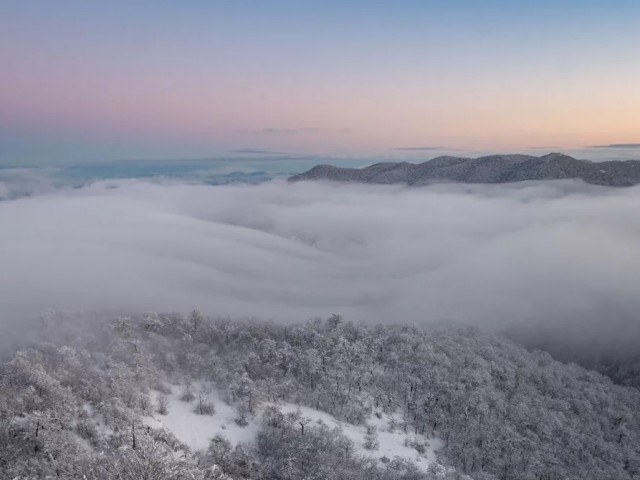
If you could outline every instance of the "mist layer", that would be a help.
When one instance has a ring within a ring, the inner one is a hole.
[[[367,322],[458,322],[485,327],[507,328],[533,337],[542,336],[629,350],[640,340],[640,215],[640,188],[613,190],[570,181],[526,183],[497,186],[444,185],[422,188],[271,182],[260,185],[205,186],[121,180],[0,203],[1,324],[6,339],[19,323],[45,309],[84,311],[185,311],[196,308],[208,314],[296,321],[337,312],[352,320]]]

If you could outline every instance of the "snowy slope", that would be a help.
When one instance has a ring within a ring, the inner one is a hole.
[[[186,402],[181,400],[181,387],[172,385],[172,393],[168,395],[168,412],[165,416],[154,412],[153,417],[145,417],[145,423],[154,428],[165,428],[170,431],[182,442],[194,450],[203,450],[208,448],[210,439],[219,433],[234,444],[253,441],[261,427],[261,415],[251,418],[248,425],[244,427],[237,425],[234,420],[237,416],[235,409],[224,401],[221,391],[213,389],[209,395],[215,406],[215,415],[200,415],[194,412],[196,401]],[[262,406],[277,405],[284,414],[299,411],[302,416],[309,419],[311,424],[322,422],[331,428],[339,426],[345,436],[352,440],[359,454],[379,459],[386,458],[390,460],[397,456],[415,463],[420,469],[425,470],[436,461],[436,450],[443,445],[440,439],[405,433],[399,428],[392,429],[388,426],[393,417],[398,424],[402,423],[400,415],[391,416],[380,413],[380,418],[374,415],[366,422],[377,427],[379,444],[379,449],[369,450],[364,447],[366,429],[365,425],[358,426],[343,422],[329,414],[312,408],[295,404],[282,402],[277,404],[266,403]],[[424,453],[420,453],[410,445],[419,443],[425,446]],[[159,392],[152,392],[153,401],[157,402]],[[194,383],[195,390],[200,387]]]
[[[221,434],[234,444],[253,441],[260,427],[258,419],[254,419],[245,428],[238,425],[233,421],[237,416],[235,409],[223,401],[219,391],[213,390],[210,396],[215,406],[215,415],[200,415],[194,412],[195,401],[187,402],[180,400],[181,388],[177,386],[172,386],[172,393],[167,395],[169,402],[167,415],[154,414],[154,418],[146,417],[147,424],[155,428],[165,428],[170,431],[182,442],[194,450],[203,450],[208,448],[210,439],[217,434]],[[153,392],[153,402],[157,402],[158,392]]]
[[[386,457],[391,460],[396,456],[415,462],[418,467],[425,471],[431,463],[436,461],[435,451],[442,446],[441,440],[437,438],[426,439],[423,435],[406,434],[399,427],[391,431],[388,424],[393,417],[383,414],[378,418],[374,415],[367,420],[367,424],[377,426],[379,446],[377,450],[365,450],[364,443],[366,432],[366,426],[358,426],[343,422],[328,414],[309,407],[288,403],[278,404],[284,413],[294,412],[298,409],[303,417],[307,417],[313,422],[321,421],[331,427],[339,426],[342,430],[344,435],[353,441],[358,453],[364,455],[376,458]],[[425,452],[421,455],[413,447],[405,445],[405,441],[414,443],[418,442],[425,445]],[[394,415],[397,424],[401,423],[401,415]]]

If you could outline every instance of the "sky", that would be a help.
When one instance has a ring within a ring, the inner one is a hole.
[[[640,3],[634,0],[440,1],[418,0],[388,1],[371,0],[317,1],[282,0],[134,1],[113,0],[109,2],[1,0],[0,11],[0,164],[90,162],[118,159],[201,158],[255,151],[302,155],[380,156],[432,150],[518,151],[534,148],[572,149],[600,145],[640,143]]]

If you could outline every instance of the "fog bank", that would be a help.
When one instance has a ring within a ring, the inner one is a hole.
[[[212,315],[250,316],[291,322],[338,312],[355,321],[373,322],[457,321],[488,327],[498,326],[527,332],[628,349],[640,344],[640,214],[640,189],[607,189],[570,181],[490,186],[444,185],[418,189],[399,187],[274,182],[260,185],[207,186],[123,181],[99,182],[87,187],[0,203],[0,265],[1,333],[6,339],[16,323],[44,309],[77,310],[185,311],[195,308]]]

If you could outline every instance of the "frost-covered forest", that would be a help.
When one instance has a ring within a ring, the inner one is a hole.
[[[38,339],[6,358],[0,366],[0,478],[157,479],[525,479],[556,480],[567,479],[622,480],[640,477],[640,390],[613,384],[608,378],[578,366],[555,361],[546,353],[526,350],[507,340],[471,329],[354,324],[337,315],[292,326],[256,321],[207,318],[195,311],[188,315],[151,313],[102,321],[90,321],[59,314],[43,315]]]

